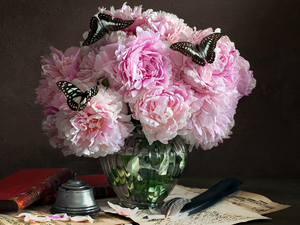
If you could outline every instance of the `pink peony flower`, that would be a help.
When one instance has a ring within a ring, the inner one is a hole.
[[[43,105],[45,108],[44,113],[46,114],[54,110],[47,110],[50,108],[59,109],[60,107],[65,101],[63,98],[63,93],[58,89],[56,84],[58,81],[65,80],[71,82],[76,77],[77,71],[77,59],[80,49],[81,48],[75,47],[71,47],[64,52],[64,53],[50,46],[52,52],[49,57],[43,57],[42,62],[42,67],[43,71],[42,74],[42,78],[40,81],[40,86],[36,89],[37,97],[36,103]]]
[[[193,92],[190,87],[178,82],[171,85],[167,88],[158,88],[152,89],[139,95],[139,97],[135,104],[129,104],[134,118],[140,121],[143,127],[143,131],[150,144],[157,140],[165,144],[170,140],[174,138],[180,133],[184,133],[187,122],[191,115],[190,108],[192,102],[196,100],[193,95]]]
[[[180,38],[182,39],[186,39],[192,34],[193,30],[193,29],[188,26],[184,23],[183,19],[179,19],[176,15],[173,14],[160,11],[161,12],[154,12],[150,14],[146,22],[146,26],[142,28],[146,29],[150,29],[155,32],[160,33],[163,39],[170,41],[172,43],[177,42]]]
[[[192,62],[190,58],[187,58],[182,68],[183,72],[182,77],[185,82],[189,84],[197,91],[203,93],[210,93],[219,94],[234,90],[242,79],[245,84],[249,90],[255,87],[255,81],[253,78],[252,73],[249,69],[249,63],[241,57],[239,51],[235,49],[234,43],[230,41],[227,36],[223,36],[217,43],[215,50],[216,56],[214,62],[211,64],[207,64],[203,67],[196,64]],[[213,32],[211,29],[203,31],[205,35],[210,34],[209,31]],[[197,35],[202,38],[201,33]],[[244,69],[240,69],[241,66]],[[200,43],[200,40],[197,42]]]
[[[77,156],[84,156],[95,157],[103,156],[117,152],[124,143],[125,138],[129,136],[131,131],[133,131],[134,127],[130,121],[131,117],[128,115],[124,114],[124,106],[121,100],[121,95],[116,92],[112,89],[107,89],[100,85],[99,91],[97,95],[93,97],[88,105],[81,111],[77,112],[69,110],[60,110],[56,115],[55,125],[58,130],[58,139],[64,140],[64,144],[67,148],[62,150],[65,155],[75,154]]]
[[[110,75],[121,87],[119,91],[124,94],[124,98],[126,102],[134,102],[140,92],[144,90],[148,90],[154,88],[167,87],[172,75],[172,63],[168,55],[169,49],[167,44],[160,39],[160,35],[151,31],[144,31],[137,27],[137,36],[132,36],[120,42],[118,50],[116,52],[116,59],[106,63],[103,65],[103,69],[109,73]]]
[[[193,110],[192,116],[188,122],[187,129],[189,129],[188,133],[181,136],[187,144],[198,147],[200,145],[202,149],[206,150],[216,146],[225,139],[232,133],[231,130],[234,125],[234,116],[240,94],[235,90],[233,91],[218,95],[200,94],[198,96],[198,100],[194,102],[192,106]]]
[[[64,140],[59,138],[58,137],[58,131],[56,125],[55,127],[56,119],[56,115],[54,114],[50,114],[43,120],[42,125],[42,129],[49,138],[50,144],[52,147],[56,148],[60,148],[64,147]]]
[[[103,69],[103,65],[106,63],[116,59],[115,52],[119,49],[119,44],[115,42],[110,43],[108,42],[103,46],[99,46],[98,42],[90,46],[86,46],[82,48],[82,52],[78,58],[79,64],[79,70],[77,74],[78,79],[84,82],[92,82],[97,83],[98,78],[107,78],[111,87],[120,88],[120,84],[115,81],[115,80],[111,78],[110,74]],[[109,37],[115,36],[113,32]]]
[[[240,94],[241,94],[241,97],[247,95],[248,95],[251,93],[252,89],[254,89],[256,85],[256,81],[253,77],[253,73],[250,69],[249,71],[250,66],[249,62],[242,57],[239,57],[239,59],[237,63],[237,66],[239,74],[239,80],[237,85],[237,89]]]

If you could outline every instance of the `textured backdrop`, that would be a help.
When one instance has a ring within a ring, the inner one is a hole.
[[[225,140],[223,144],[208,151],[196,150],[189,154],[188,163],[182,177],[299,177],[300,168],[299,134],[300,74],[296,66],[300,66],[299,23],[300,6],[299,1],[259,0],[238,1],[232,0],[188,0],[180,1],[170,0],[166,1],[160,0],[127,1],[128,6],[142,5],[145,10],[149,8],[174,13],[191,27],[195,26],[198,30],[210,27],[214,28],[221,27],[223,35],[228,35],[244,58],[250,62],[257,84],[251,95],[240,100],[235,117],[236,124],[230,139]],[[50,146],[47,136],[42,133],[41,124],[43,117],[42,106],[34,104],[36,96],[35,89],[39,84],[41,69],[41,56],[50,53],[49,45],[63,51],[72,46],[79,46],[79,41],[83,40],[82,33],[88,30],[90,17],[95,14],[100,6],[120,8],[124,2],[120,0],[101,1],[91,0],[41,0],[31,1],[12,0],[0,2],[0,78],[0,179],[19,169],[28,168],[68,167],[80,174],[103,173],[98,159],[70,156],[64,157],[59,149],[55,149]]]

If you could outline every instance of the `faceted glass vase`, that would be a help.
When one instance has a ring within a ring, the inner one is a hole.
[[[185,144],[182,139],[178,136],[166,144],[157,141],[150,145],[142,132],[137,132],[131,137],[126,139],[124,147],[118,152],[104,157],[100,157],[101,164],[105,174],[110,184],[117,195],[122,206],[132,208],[137,207],[141,208],[156,207],[171,193],[182,173],[187,161],[187,149]]]

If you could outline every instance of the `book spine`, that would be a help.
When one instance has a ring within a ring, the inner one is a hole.
[[[15,197],[9,200],[17,203],[18,207],[17,211],[21,210],[52,192],[57,190],[59,186],[67,181],[73,177],[73,171],[67,168],[63,168],[39,183],[29,188]]]

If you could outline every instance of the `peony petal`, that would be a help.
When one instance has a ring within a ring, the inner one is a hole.
[[[34,215],[30,213],[22,213],[17,216],[18,217],[22,218],[23,217],[25,222],[45,222],[52,221],[49,218],[37,216],[38,215]]]
[[[52,220],[67,221],[71,218],[66,214],[53,214],[55,215],[47,216],[45,217],[48,218]]]
[[[87,222],[93,223],[94,219],[93,219],[88,215],[86,216],[76,216],[70,217],[71,221],[78,222],[85,222],[89,221]]]
[[[108,201],[108,205],[116,211],[119,215],[126,216],[131,216],[135,215],[138,211],[138,207],[137,207],[133,209],[128,208],[124,208],[118,205],[112,203]]]

